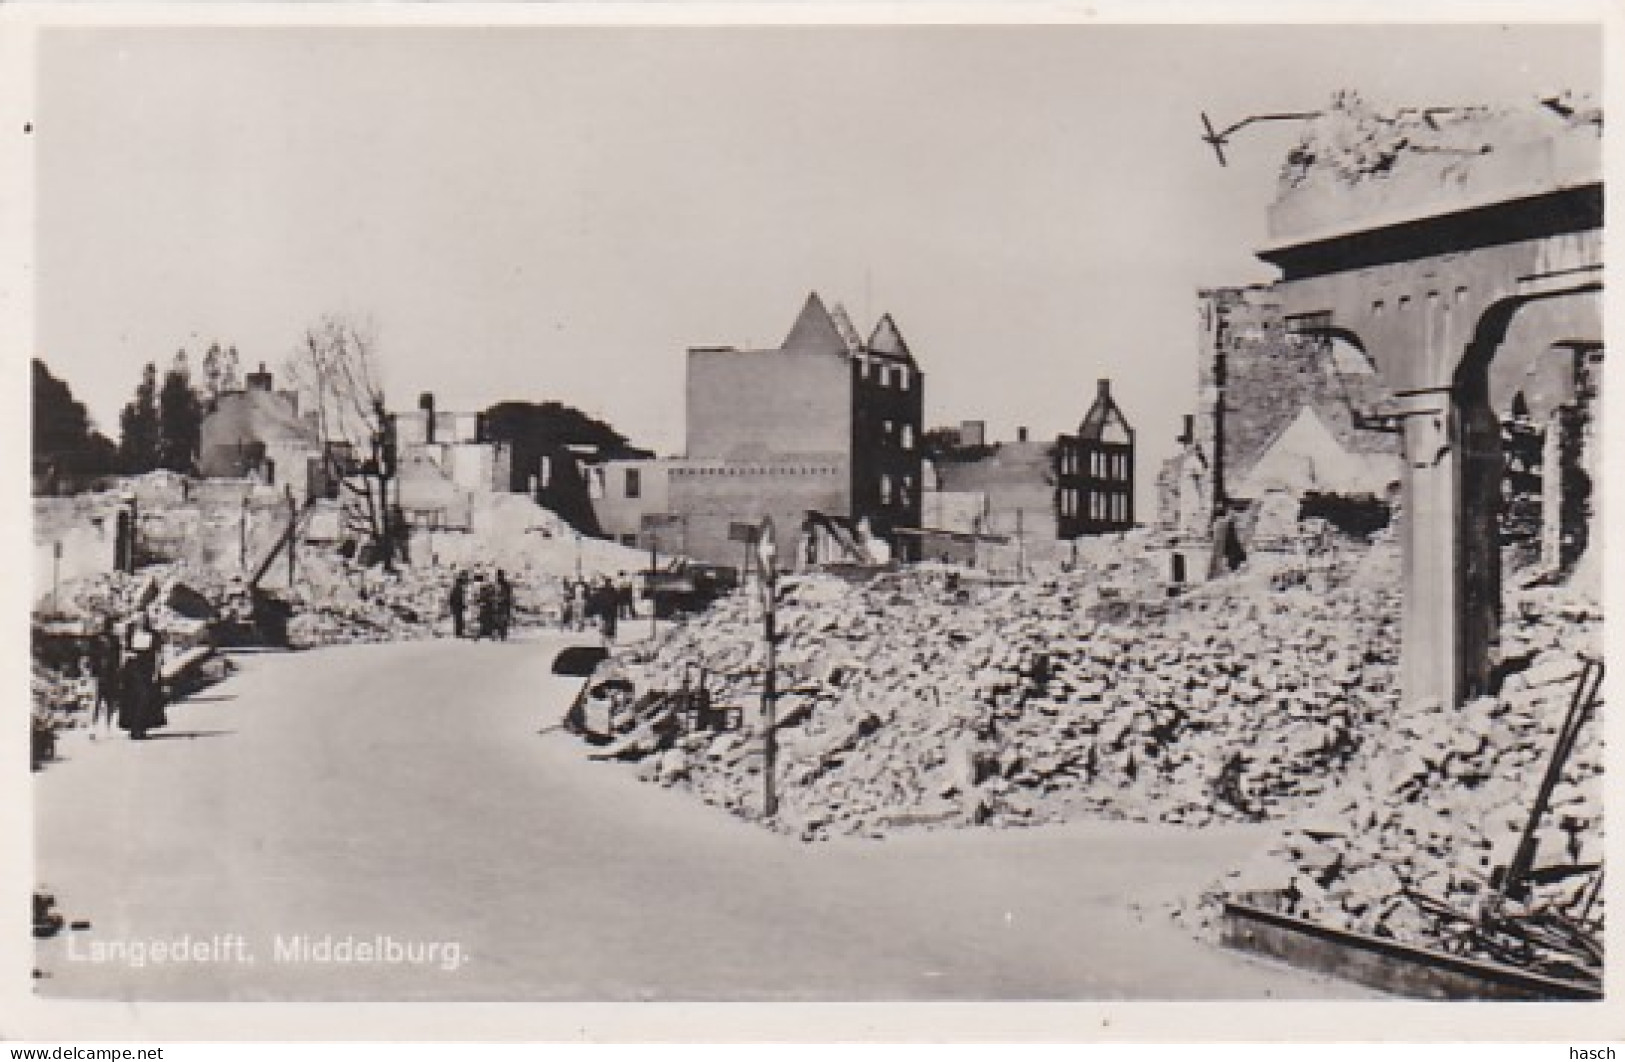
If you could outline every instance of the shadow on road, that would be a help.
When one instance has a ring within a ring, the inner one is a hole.
[[[151,733],[144,739],[149,741],[158,740],[191,739],[233,735],[237,732],[233,730],[195,730],[193,731],[174,731],[163,733]]]

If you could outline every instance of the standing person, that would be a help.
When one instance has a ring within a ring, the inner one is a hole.
[[[162,697],[161,676],[161,637],[153,627],[149,616],[144,611],[127,629],[124,647],[124,660],[120,677],[121,700],[118,725],[128,732],[133,740],[145,740],[149,730],[167,725]]]
[[[477,607],[477,637],[490,637],[494,639],[497,635],[497,590],[493,582],[485,578],[483,573],[478,581],[478,587],[476,595]]]
[[[572,593],[574,622],[573,629],[578,631],[583,629],[589,619],[589,596],[587,582],[583,579],[578,579],[573,585]]]
[[[567,630],[572,628],[574,623],[574,613],[573,609],[574,597],[572,582],[567,577],[561,580],[561,587],[559,619],[561,629]]]
[[[96,688],[91,720],[93,729],[100,720],[104,731],[111,730],[118,714],[121,653],[120,641],[113,619],[110,615],[104,619],[102,629],[93,639],[91,656]]]
[[[467,599],[468,576],[465,570],[459,569],[454,576],[450,590],[448,603],[453,624],[454,638],[463,638],[465,634],[464,616]]]
[[[506,640],[511,626],[514,603],[513,586],[507,579],[504,571],[499,569],[496,574],[495,594],[496,598],[496,634],[499,639]]]
[[[606,640],[613,641],[616,636],[618,604],[618,594],[608,575],[603,575],[597,589],[598,609],[601,620],[603,633]]]
[[[632,581],[629,573],[621,572],[617,588],[617,594],[621,618],[629,620],[635,618],[635,595]]]

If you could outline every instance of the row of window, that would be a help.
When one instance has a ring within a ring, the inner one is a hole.
[[[839,466],[740,465],[724,465],[715,467],[678,467],[671,470],[673,476],[740,476],[763,475],[830,476],[842,474]]]
[[[882,424],[882,437],[887,442],[896,442],[905,450],[913,450],[915,442],[914,425],[905,422],[899,426],[891,420],[885,420]]]
[[[1084,496],[1074,487],[1060,491],[1059,504],[1062,517],[1080,517],[1080,507],[1087,510],[1087,519],[1098,522],[1126,523],[1130,518],[1129,498],[1127,494],[1116,493],[1106,494],[1091,492],[1086,495],[1086,504],[1079,505]]]
[[[895,365],[883,362],[873,361],[867,358],[860,358],[860,376],[865,380],[875,379],[881,387],[894,387],[907,392],[911,383],[911,373],[908,365]]]
[[[709,476],[775,475],[826,476],[840,475],[840,468],[832,466],[722,466],[710,468],[671,468],[671,474],[675,476],[704,475]],[[637,499],[641,497],[641,468],[624,468],[623,494],[626,499]]]
[[[1131,467],[1130,456],[1126,453],[1107,453],[1096,450],[1088,454],[1088,475],[1095,478],[1105,478],[1126,481],[1131,477]],[[1081,459],[1083,455],[1078,450],[1068,449],[1061,453],[1061,474],[1066,475],[1079,474],[1082,470],[1084,463]]]
[[[880,501],[882,505],[901,504],[907,504],[912,500],[914,483],[912,477],[903,476],[894,481],[890,475],[882,474],[879,479]]]

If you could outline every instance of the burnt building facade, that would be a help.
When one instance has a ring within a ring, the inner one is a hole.
[[[1182,451],[1164,466],[1158,482],[1160,524],[1166,532],[1204,538],[1213,520],[1228,510],[1257,504],[1266,493],[1288,493],[1298,500],[1311,495],[1367,495],[1381,498],[1398,477],[1398,439],[1392,427],[1393,397],[1368,358],[1350,343],[1323,335],[1308,335],[1289,326],[1279,294],[1269,285],[1205,289],[1198,292],[1197,412],[1187,416],[1179,441]]]
[[[1403,686],[1407,702],[1458,705],[1493,688],[1493,658],[1501,619],[1503,506],[1509,483],[1504,440],[1508,418],[1545,426],[1539,444],[1551,461],[1524,460],[1548,469],[1553,573],[1586,594],[1600,583],[1596,541],[1600,395],[1595,383],[1603,351],[1603,170],[1601,109],[1589,100],[1558,95],[1521,106],[1376,113],[1356,98],[1340,98],[1310,126],[1289,156],[1269,218],[1269,242],[1257,254],[1282,272],[1275,288],[1293,330],[1353,344],[1368,358],[1394,395],[1402,458]]]
[[[1111,395],[1109,380],[1099,380],[1096,398],[1074,435],[1060,435],[1054,449],[1055,492],[1058,534],[1063,539],[1121,532],[1134,527],[1135,455],[1134,431]]]

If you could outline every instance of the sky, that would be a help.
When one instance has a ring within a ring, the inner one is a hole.
[[[500,400],[562,400],[607,419],[636,442],[666,454],[683,451],[685,348],[696,345],[776,346],[811,289],[845,306],[863,332],[891,312],[925,372],[927,426],[982,418],[994,440],[1074,430],[1105,377],[1140,439],[1141,506],[1195,396],[1196,289],[1271,280],[1274,272],[1256,259],[1282,158],[1301,130],[1293,123],[1250,127],[1235,136],[1224,168],[1199,138],[1201,111],[1223,125],[1254,113],[1322,108],[1337,89],[1353,89],[1381,107],[1521,101],[1558,87],[1600,92],[1601,32],[1596,26],[1199,27],[1193,26],[45,29],[37,52],[34,348],[111,436],[144,364],[219,341],[276,370],[321,315],[338,312],[375,329],[391,404],[403,409],[431,390],[442,409],[478,409]]]

